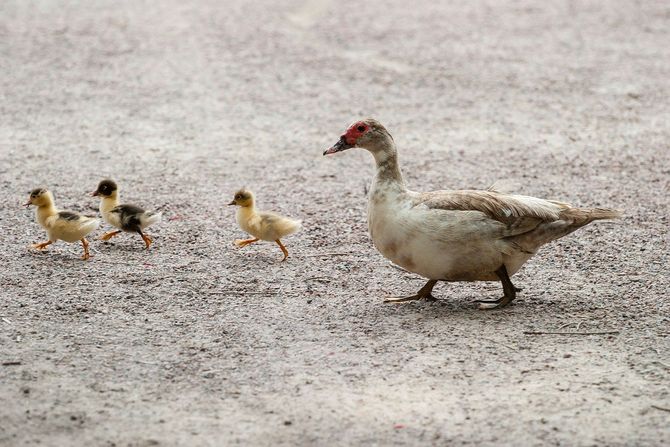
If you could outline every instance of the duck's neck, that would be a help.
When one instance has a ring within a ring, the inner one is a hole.
[[[116,191],[108,197],[102,197],[100,203],[99,209],[101,213],[108,213],[114,208],[119,205],[119,197]]]
[[[57,210],[53,202],[46,203],[48,204],[37,207],[36,212],[36,216],[38,221],[41,225],[45,227],[46,219],[57,214]]]
[[[256,205],[252,203],[251,205],[247,206],[243,206],[239,207],[238,212],[239,216],[243,218],[244,219],[248,219],[254,216],[257,212],[255,206]]]
[[[395,189],[402,191],[406,190],[405,184],[398,162],[397,152],[394,141],[389,137],[381,149],[372,151],[376,164],[377,171],[374,182],[377,185]]]

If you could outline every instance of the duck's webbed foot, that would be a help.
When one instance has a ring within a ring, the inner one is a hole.
[[[34,244],[32,244],[31,247],[36,249],[39,250],[43,250],[49,245],[53,243],[51,241],[47,241],[45,242]]]
[[[432,290],[438,280],[429,280],[416,294],[408,296],[402,297],[391,297],[384,299],[384,303],[399,303],[423,299],[427,301],[434,301],[438,300],[432,295]]]
[[[512,299],[509,299],[506,295],[496,300],[476,300],[475,302],[479,304],[479,309],[484,310],[491,310],[500,308],[504,307],[512,301]]]
[[[151,244],[153,243],[153,239],[148,236],[141,231],[138,231],[139,234],[143,240],[145,244],[145,249],[149,249]]]
[[[520,291],[521,289],[514,286],[510,279],[505,266],[503,265],[497,270],[495,272],[502,282],[504,292],[504,296],[496,300],[477,300],[474,302],[479,303],[479,309],[484,310],[490,310],[502,308],[506,306],[516,298],[516,292]]]
[[[258,241],[260,239],[256,238],[251,238],[253,239],[245,239],[247,240],[238,239],[234,240],[234,244],[239,247],[242,248],[250,244]]]
[[[99,240],[106,241],[108,241],[113,237],[121,233],[123,231],[117,230],[113,231],[111,231],[107,232],[101,236],[100,235]]]

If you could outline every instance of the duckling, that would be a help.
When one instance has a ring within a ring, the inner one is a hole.
[[[236,239],[233,243],[241,248],[246,246],[259,240],[273,241],[278,244],[284,255],[282,262],[286,260],[289,254],[287,249],[283,244],[280,239],[285,236],[292,234],[300,230],[301,226],[301,221],[294,220],[274,213],[258,211],[255,206],[255,199],[254,195],[250,190],[242,189],[235,193],[234,198],[228,205],[235,205],[239,206],[236,215],[238,225],[245,231],[254,237],[246,240]]]
[[[101,196],[99,208],[105,222],[119,229],[107,232],[100,237],[100,240],[107,241],[122,232],[136,232],[141,236],[148,250],[153,240],[143,232],[144,229],[160,221],[163,213],[151,211],[147,211],[137,206],[129,204],[119,204],[119,189],[116,183],[110,179],[105,179],[100,182],[96,190],[91,193],[92,196]]]
[[[36,188],[28,194],[30,194],[28,201],[23,205],[27,207],[31,205],[36,205],[36,218],[38,222],[47,232],[49,239],[45,242],[30,245],[35,249],[43,250],[49,245],[59,240],[71,242],[81,241],[84,251],[82,260],[90,259],[89,244],[85,237],[99,226],[99,222],[97,219],[84,216],[78,213],[70,211],[60,211],[55,207],[52,193],[44,188]]]

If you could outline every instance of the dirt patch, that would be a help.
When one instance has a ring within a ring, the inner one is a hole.
[[[384,2],[374,0],[342,5],[335,2],[85,2],[11,1],[0,4],[0,111],[0,223],[2,232],[0,290],[0,444],[15,445],[217,445],[225,444],[380,445],[667,445],[670,441],[668,219],[670,115],[670,10],[665,2],[611,2],[605,5],[537,2]],[[370,245],[365,220],[365,190],[373,172],[372,159],[361,150],[326,159],[320,156],[352,120],[370,115],[384,123],[396,139],[406,179],[413,189],[482,188],[504,178],[518,182],[520,192],[585,205],[626,209],[621,222],[594,224],[546,248],[513,278],[523,290],[513,306],[498,312],[479,312],[472,301],[500,295],[495,283],[437,285],[435,303],[382,305],[383,296],[416,291],[423,280],[392,268]],[[79,261],[79,246],[59,243],[40,254],[26,248],[43,237],[31,213],[18,207],[26,192],[39,185],[50,186],[60,207],[95,213],[98,203],[87,195],[105,175],[118,180],[123,199],[163,211],[166,220],[150,232],[156,244],[146,253],[139,238],[122,234],[110,243],[93,242],[90,262]],[[231,241],[244,235],[235,227],[230,195],[243,185],[254,190],[261,206],[304,220],[304,231],[285,241],[292,256],[283,264],[279,249],[269,242],[237,250]],[[536,335],[529,332],[618,332],[599,335]]]

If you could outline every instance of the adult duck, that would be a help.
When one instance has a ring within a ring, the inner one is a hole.
[[[544,245],[560,238],[595,220],[618,218],[621,214],[618,210],[597,208],[578,208],[562,202],[489,190],[448,190],[428,192],[415,192],[407,189],[399,167],[396,146],[392,137],[382,124],[372,118],[353,123],[334,145],[325,151],[324,155],[332,154],[356,147],[365,149],[373,155],[376,163],[376,173],[369,193],[368,226],[373,243],[383,256],[405,269],[429,279],[415,295],[386,299],[385,302],[403,302],[421,299],[434,300],[432,289],[438,281],[501,281],[505,295],[498,300],[478,300],[482,309],[502,308],[514,300],[518,291],[509,278]]]

